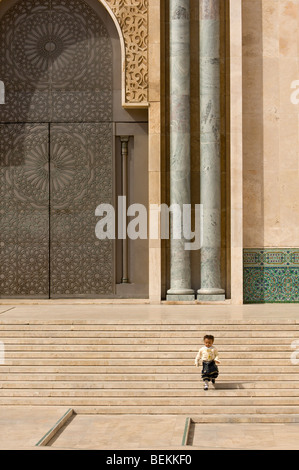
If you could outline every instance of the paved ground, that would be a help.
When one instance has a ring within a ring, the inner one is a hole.
[[[299,424],[277,424],[274,423],[270,424],[213,424],[199,424],[195,425],[194,436],[192,445],[194,449],[208,450],[206,449],[223,450],[299,450],[299,445],[298,438],[299,428]]]
[[[246,306],[214,305],[169,305],[107,304],[76,302],[36,302],[35,306],[19,302],[1,302],[0,304],[0,321],[14,320],[63,319],[108,321],[137,320],[135,322],[149,320],[173,320],[185,318],[186,320],[203,319],[211,321],[222,319],[241,321],[266,319],[273,322],[282,319],[299,323],[299,305],[250,305]],[[180,449],[184,431],[185,417],[167,416],[115,416],[77,415],[72,418],[66,427],[62,429],[50,443],[52,449],[72,448],[77,449],[146,449]],[[299,424],[216,424],[194,425],[190,449],[299,449],[298,432],[299,434]],[[16,449],[33,448],[41,438],[63,415],[67,408],[39,407],[0,407],[0,449]]]
[[[56,435],[44,449],[55,450],[71,449],[92,450],[96,449],[127,450],[159,449],[196,450],[243,450],[299,450],[298,438],[299,432],[299,424],[195,424],[187,447],[181,447],[185,424],[185,418],[173,416],[112,416],[90,415],[75,415]],[[55,424],[66,412],[67,408],[39,407],[8,407],[0,409],[0,426],[1,434],[0,449],[37,450],[36,444]]]
[[[0,407],[0,449],[33,449],[38,442],[52,427],[63,415],[68,410],[64,407],[59,408],[47,407],[9,407]]]
[[[276,304],[236,306],[227,304],[223,305],[170,305],[166,304],[162,305],[128,304],[102,304],[91,301],[88,303],[80,301],[71,303],[68,301],[35,301],[34,304],[24,304],[24,302],[0,301],[0,321],[9,319],[18,320],[51,319],[55,320],[59,319],[76,320],[80,319],[104,321],[122,321],[123,319],[140,321],[147,320],[173,320],[185,318],[187,320],[202,319],[210,321],[224,319],[236,321],[258,320],[262,320],[276,321],[281,319],[299,322],[299,304]]]
[[[112,416],[90,415],[77,415],[64,427],[49,444],[52,448],[93,449],[131,449],[180,448],[184,432],[185,422],[185,418],[180,416]]]

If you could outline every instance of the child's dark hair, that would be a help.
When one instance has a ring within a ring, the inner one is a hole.
[[[214,341],[214,336],[212,335],[205,335],[203,339],[206,340],[204,339],[208,339],[212,341],[213,343]]]

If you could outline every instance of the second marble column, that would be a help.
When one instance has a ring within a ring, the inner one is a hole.
[[[189,0],[169,0],[170,10],[170,203],[178,205],[183,211],[183,205],[191,203],[190,190],[190,4]],[[167,293],[167,300],[195,300],[195,293],[191,288],[191,271],[190,252],[185,249],[185,241],[183,237],[174,240],[173,233],[183,232],[182,218],[171,215],[171,236],[170,287]]]
[[[203,207],[203,242],[201,252],[201,287],[198,291],[198,300],[225,300],[225,293],[221,286],[220,258],[221,252],[221,171],[220,148],[220,4],[220,0],[200,0],[200,118],[201,122],[200,136],[201,162],[200,173],[201,203]]]

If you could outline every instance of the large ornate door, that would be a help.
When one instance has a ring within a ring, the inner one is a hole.
[[[0,297],[91,297],[112,296],[114,292],[114,250],[112,241],[99,241],[95,236],[95,208],[102,203],[113,203],[113,135],[112,112],[112,42],[103,21],[84,0],[19,0],[9,9],[0,10],[0,78],[5,84],[5,104],[0,107]]]
[[[112,125],[108,123],[93,123],[73,124],[0,124],[0,212],[1,216],[0,251],[1,264],[0,273],[1,297],[17,297],[32,296],[41,298],[56,297],[75,297],[109,295],[114,294],[113,240],[100,241],[95,238],[95,209],[99,203],[112,201]]]

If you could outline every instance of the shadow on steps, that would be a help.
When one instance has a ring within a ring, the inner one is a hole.
[[[227,382],[223,383],[217,383],[213,386],[215,386],[215,389],[220,390],[237,389],[242,389],[246,388],[244,387],[242,382],[234,382],[228,383],[230,382]],[[248,382],[245,383],[248,384]]]

